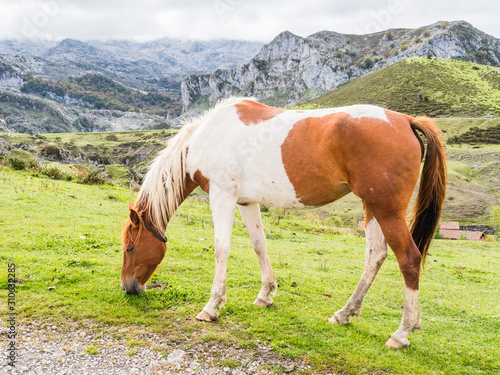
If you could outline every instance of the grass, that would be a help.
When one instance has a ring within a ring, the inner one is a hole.
[[[351,81],[340,87],[324,95],[299,106],[300,109],[313,108],[336,107],[355,104],[373,104],[412,115],[426,115],[432,117],[482,117],[489,114],[500,116],[500,68],[471,63],[462,61],[433,58],[409,58]]]
[[[105,185],[91,186],[30,176],[26,173],[0,168],[1,243],[0,252],[0,311],[4,315],[7,305],[7,265],[15,262],[17,279],[16,310],[21,320],[38,319],[63,324],[68,319],[87,324],[126,328],[130,356],[141,342],[131,332],[137,331],[160,332],[183,346],[198,341],[220,341],[236,345],[253,346],[256,340],[264,341],[283,356],[300,357],[312,362],[317,372],[416,374],[433,374],[494,373],[499,367],[498,348],[500,344],[500,307],[498,303],[500,284],[500,248],[497,242],[435,241],[421,283],[421,309],[423,330],[410,335],[411,347],[400,350],[390,350],[383,345],[400,324],[403,298],[403,283],[394,255],[390,255],[368,294],[361,319],[354,319],[350,327],[328,324],[328,318],[345,303],[357,284],[363,267],[365,242],[363,237],[347,233],[335,233],[323,222],[303,219],[294,214],[283,216],[279,210],[270,209],[263,214],[269,254],[279,285],[275,303],[270,308],[257,308],[251,304],[260,290],[259,266],[241,218],[236,216],[228,274],[228,303],[221,311],[220,319],[212,324],[197,322],[194,318],[208,300],[214,270],[212,221],[209,207],[202,196],[188,198],[169,225],[169,241],[166,257],[151,279],[164,284],[163,288],[152,288],[139,295],[125,295],[119,287],[121,253],[119,241],[121,225],[127,214],[127,203],[135,200],[135,193],[122,188]],[[88,354],[98,354],[98,347],[87,347]]]

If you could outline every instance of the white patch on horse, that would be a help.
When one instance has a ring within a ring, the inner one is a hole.
[[[397,348],[405,347],[411,345],[408,339],[408,335],[415,329],[421,329],[421,323],[419,313],[419,305],[418,296],[419,292],[418,290],[414,290],[405,286],[404,310],[400,327],[397,330],[386,343],[387,346]]]
[[[234,106],[229,110],[221,111],[211,118],[191,137],[188,147],[198,152],[188,153],[187,162],[187,170],[192,176],[198,169],[210,182],[210,187],[214,184],[225,190],[234,190],[237,195],[238,203],[263,203],[277,207],[296,208],[304,208],[303,204],[298,201],[295,190],[288,177],[284,167],[281,152],[281,146],[295,123],[300,120],[295,112],[287,111],[267,121],[254,125],[248,126],[241,122]],[[215,144],[219,146],[215,149],[210,146]]]
[[[369,105],[353,105],[351,106],[341,107],[324,109],[310,110],[305,111],[301,114],[304,118],[311,117],[321,117],[332,114],[337,113],[345,113],[354,118],[360,119],[361,118],[372,118],[379,119],[384,121],[389,122],[386,114],[385,109],[377,106]]]

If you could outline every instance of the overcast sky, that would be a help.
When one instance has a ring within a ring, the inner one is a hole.
[[[68,38],[83,40],[98,39],[130,39],[140,41],[150,40],[162,37],[205,40],[210,39],[239,39],[269,42],[280,32],[287,30],[301,36],[307,36],[321,30],[329,30],[344,33],[362,34],[400,27],[416,28],[442,20],[464,20],[485,32],[500,39],[500,0],[373,0],[369,1],[351,0],[289,0],[285,1],[269,0],[127,0],[0,0],[0,39],[24,38],[57,40]]]

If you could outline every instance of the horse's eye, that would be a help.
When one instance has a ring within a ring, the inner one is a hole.
[[[131,246],[127,247],[126,251],[129,252],[133,251],[135,246]]]

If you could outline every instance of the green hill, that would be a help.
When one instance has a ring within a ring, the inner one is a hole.
[[[500,117],[500,68],[476,64],[462,61],[433,58],[410,58],[351,81],[335,90],[299,106],[303,109],[345,106],[355,104],[372,104],[412,115],[425,115],[433,117],[480,117],[490,114]]]

